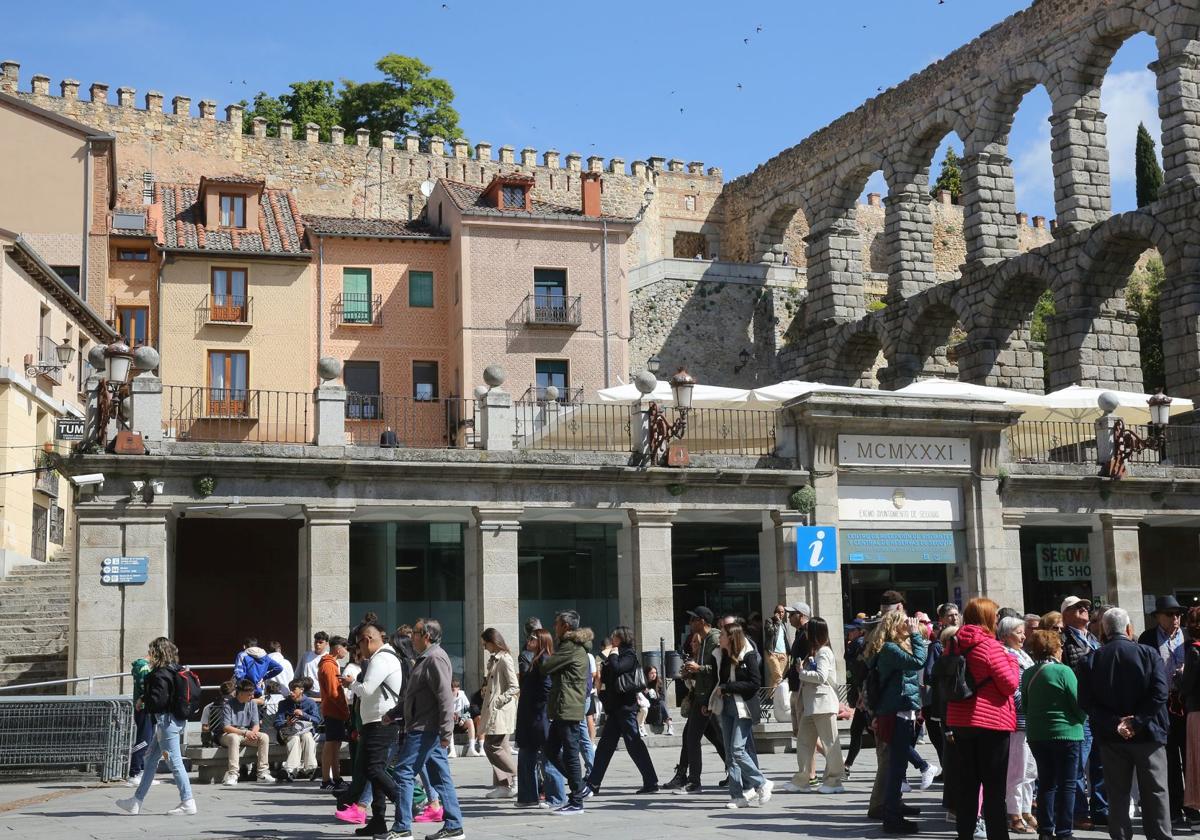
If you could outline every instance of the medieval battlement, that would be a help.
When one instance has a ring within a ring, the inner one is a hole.
[[[284,120],[278,137],[268,137],[266,119],[254,118],[249,134],[243,132],[244,108],[239,103],[225,106],[220,120],[216,101],[182,95],[172,96],[167,108],[163,92],[147,91],[139,108],[134,87],[117,87],[115,103],[110,100],[111,85],[97,81],[88,86],[88,98],[80,97],[81,82],[63,78],[53,94],[49,75],[33,74],[26,90],[21,90],[19,62],[0,61],[0,90],[118,137],[118,201],[128,204],[140,203],[145,173],[160,181],[196,181],[201,175],[236,171],[265,179],[269,186],[293,189],[306,213],[412,219],[425,206],[419,185],[425,180],[444,177],[468,183],[486,184],[498,173],[519,170],[536,176],[535,194],[549,202],[572,205],[579,201],[582,172],[605,173],[604,211],[633,216],[643,207],[647,187],[658,193],[716,196],[723,186],[723,171],[700,162],[654,156],[639,160],[547,150],[477,142],[472,146],[463,138],[427,138],[384,131],[379,143],[372,144],[367,130],[358,129],[349,143],[344,128],[333,127],[329,141],[321,141],[316,124],[305,125],[302,139],[293,139],[294,124]]]

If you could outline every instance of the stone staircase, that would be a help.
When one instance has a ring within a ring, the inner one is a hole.
[[[63,558],[36,565],[18,567],[7,577],[0,580],[0,686],[67,678],[68,658],[68,641],[71,605],[70,558]],[[29,693],[64,694],[64,686],[55,686],[42,689],[32,689]]]

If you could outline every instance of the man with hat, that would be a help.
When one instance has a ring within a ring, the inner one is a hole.
[[[1140,635],[1138,642],[1156,650],[1164,663],[1170,687],[1168,706],[1169,722],[1167,745],[1168,790],[1171,823],[1180,824],[1185,818],[1183,807],[1184,789],[1184,768],[1186,764],[1186,715],[1177,687],[1183,668],[1187,640],[1180,624],[1185,610],[1173,595],[1157,596],[1152,616],[1156,623]]]
[[[1093,733],[1089,722],[1085,722],[1077,773],[1074,829],[1082,831],[1091,830],[1094,825],[1106,825],[1108,812],[1103,785],[1103,774],[1098,749],[1093,756]],[[1100,647],[1099,640],[1088,630],[1092,604],[1090,600],[1072,595],[1064,599],[1060,608],[1064,627],[1061,662],[1078,673],[1080,665]],[[1091,797],[1089,814],[1089,775]]]
[[[807,630],[807,625],[812,616],[811,606],[803,602],[797,602],[786,608],[788,621],[795,633],[789,654],[790,665],[787,672],[787,678],[790,697],[791,720],[793,736],[798,742],[800,720],[803,712],[803,706],[800,690],[799,668],[810,655],[810,645]],[[798,774],[782,788],[786,792],[799,792],[808,788],[809,779],[800,779]],[[815,749],[812,757],[810,755],[809,767],[814,767]],[[804,765],[798,753],[797,762],[800,767]]]
[[[764,624],[764,647],[763,651],[767,672],[767,687],[773,690],[782,680],[787,668],[789,659],[788,653],[794,640],[795,629],[787,618],[787,608],[780,603],[775,609],[772,615]]]
[[[687,783],[678,787],[672,786],[675,793],[686,795],[701,792],[701,774],[702,768],[701,745],[706,732],[712,722],[707,702],[715,687],[717,678],[713,654],[720,644],[720,630],[713,626],[714,616],[713,611],[704,605],[687,612],[691,634],[699,634],[701,642],[694,661],[686,662],[681,671],[683,678],[693,680],[690,709],[683,732],[683,741],[681,753],[681,766],[686,761],[687,769]]]

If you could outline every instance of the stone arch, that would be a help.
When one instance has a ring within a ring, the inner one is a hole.
[[[784,254],[789,254],[791,263],[804,262],[804,240],[811,228],[811,214],[806,197],[800,190],[792,190],[769,201],[756,213],[756,220],[753,228],[756,236],[754,258],[761,262],[780,263]]]
[[[1022,101],[1029,92],[1039,86],[1046,89],[1052,102],[1056,100],[1058,84],[1050,69],[1043,62],[1031,61],[1007,67],[996,77],[980,101],[975,115],[971,143],[972,153],[1007,155],[1008,142],[1013,123]]]
[[[888,369],[881,376],[881,383],[890,389],[900,388],[921,377],[959,378],[955,347],[966,335],[965,323],[969,322],[971,315],[959,283],[946,283],[934,287],[921,295],[906,302],[906,309],[896,340],[895,352]]]
[[[836,384],[863,387],[878,387],[878,372],[885,363],[889,348],[888,333],[882,317],[872,313],[854,323],[843,326],[831,342],[829,354],[834,361],[833,366],[834,373],[831,384]]]

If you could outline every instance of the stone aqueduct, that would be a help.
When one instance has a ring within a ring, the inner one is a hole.
[[[1167,390],[1181,396],[1200,397],[1200,0],[1040,0],[923,71],[727,185],[724,194],[724,253],[737,260],[772,263],[783,259],[782,235],[797,212],[807,220],[808,302],[793,331],[800,350],[783,374],[845,384],[866,384],[880,351],[887,363],[877,374],[882,387],[899,388],[919,376],[950,376],[974,383],[1037,391],[1075,384],[1131,390],[1142,385],[1135,315],[1125,307],[1125,287],[1138,257],[1149,247],[1161,252],[1166,272],[1161,307]],[[1154,37],[1166,184],[1157,203],[1112,217],[1105,116],[1100,110],[1100,87],[1115,53],[1127,39],[1142,31]],[[1044,86],[1053,104],[1052,148],[1057,222],[1054,242],[1019,256],[1012,166],[1007,140],[1018,105],[1034,86]],[[938,143],[952,132],[965,146],[963,203],[967,259],[957,280],[936,283],[928,174]],[[881,169],[888,184],[885,233],[889,259],[887,308],[866,313],[860,243],[853,223],[856,201],[870,175]],[[1029,332],[1035,303],[1046,288],[1053,292],[1057,314],[1050,318],[1044,348]],[[1043,382],[1043,353],[1050,382]],[[966,338],[952,345],[952,333]]]

